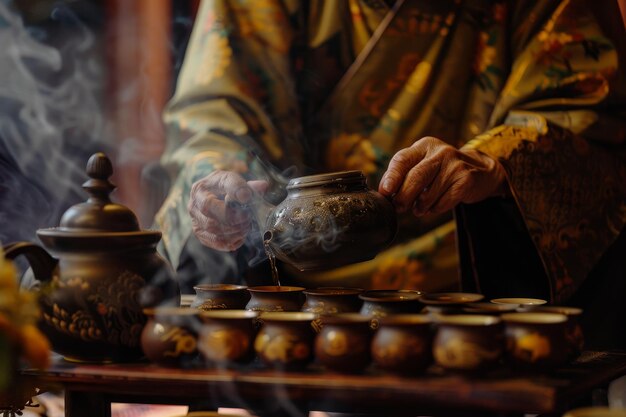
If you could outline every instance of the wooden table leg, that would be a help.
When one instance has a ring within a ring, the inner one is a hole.
[[[83,417],[88,415],[94,417],[111,417],[111,402],[102,394],[87,392],[73,391],[68,389],[65,393],[65,417]]]

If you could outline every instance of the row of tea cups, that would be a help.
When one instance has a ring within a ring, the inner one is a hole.
[[[164,307],[145,311],[149,319],[142,332],[141,343],[146,357],[153,362],[170,366],[185,366],[195,363],[199,354],[209,363],[218,366],[227,366],[239,363],[248,363],[256,356],[265,364],[279,368],[303,368],[315,360],[329,370],[344,372],[360,372],[373,363],[378,369],[398,373],[417,373],[425,369],[433,362],[445,369],[457,371],[477,371],[495,367],[505,359],[509,364],[522,369],[550,369],[572,358],[575,353],[571,338],[568,315],[556,313],[509,313],[499,316],[472,314],[436,316],[424,314],[399,314],[379,318],[377,329],[372,329],[371,317],[358,313],[343,313],[319,316],[313,313],[299,312],[258,312],[246,310],[223,310],[201,311],[197,309]],[[319,320],[322,328],[313,326]]]

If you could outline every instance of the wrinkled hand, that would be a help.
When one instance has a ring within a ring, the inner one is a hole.
[[[245,207],[255,198],[255,194],[263,195],[268,187],[268,183],[264,181],[247,181],[237,173],[217,170],[213,172],[192,185],[188,207],[192,222],[193,232],[202,244],[214,249],[224,251],[233,251],[237,249],[243,244],[252,224],[252,212]]]
[[[442,213],[451,209],[460,203],[475,203],[495,195],[504,194],[508,187],[504,170],[500,163],[490,157],[475,150],[459,150],[434,137],[424,137],[416,142],[410,147],[401,150],[393,156],[379,186],[379,193],[391,198],[398,212],[406,212],[410,208],[417,217],[429,213]]]

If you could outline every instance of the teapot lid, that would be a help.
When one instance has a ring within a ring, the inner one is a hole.
[[[107,179],[113,174],[112,162],[104,153],[99,152],[92,155],[87,162],[86,173],[91,178],[82,185],[89,195],[88,201],[71,206],[61,217],[59,230],[66,231],[125,232],[131,232],[140,231],[139,223],[134,213],[128,207],[111,202],[109,194],[117,187]]]

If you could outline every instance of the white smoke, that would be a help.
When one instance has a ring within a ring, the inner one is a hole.
[[[0,241],[7,243],[14,240],[34,240],[35,232],[38,228],[56,226],[60,217],[68,206],[86,198],[81,186],[86,178],[85,171],[86,162],[91,153],[100,150],[108,151],[104,145],[107,130],[100,97],[102,82],[102,66],[95,52],[95,36],[68,8],[61,5],[52,10],[50,21],[59,30],[54,40],[47,31],[51,28],[35,30],[26,26],[20,15],[9,2],[0,0]]]

